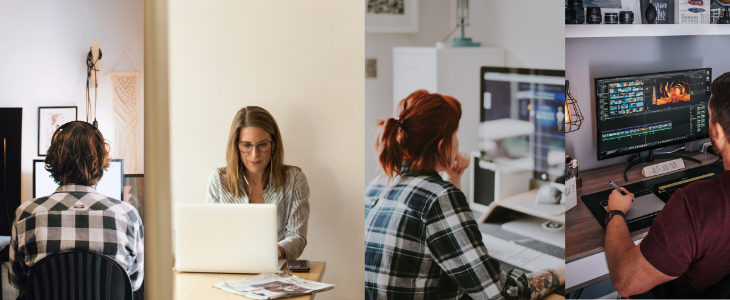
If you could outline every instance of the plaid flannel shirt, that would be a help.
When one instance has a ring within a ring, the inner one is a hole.
[[[15,212],[15,219],[12,226],[12,235],[9,253],[10,268],[9,273],[10,283],[21,291],[25,290],[27,277],[32,266],[39,261],[50,254],[77,250],[100,253],[116,260],[130,276],[133,290],[139,289],[143,281],[143,254],[144,250],[143,239],[143,226],[137,210],[130,204],[104,196],[91,187],[79,185],[65,185],[60,187],[51,195],[34,199],[21,204]]]
[[[427,174],[417,174],[404,167],[400,175],[393,178],[389,184],[384,175],[371,181],[366,189],[365,218],[365,287],[366,299],[458,299],[466,292],[472,299],[528,299],[530,295],[527,278],[519,271],[502,272],[498,262],[489,256],[464,194],[452,184],[444,180],[435,172]]]

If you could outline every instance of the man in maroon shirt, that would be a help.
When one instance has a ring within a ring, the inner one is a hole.
[[[652,290],[654,297],[669,298],[691,298],[704,297],[709,289],[730,274],[730,172],[725,172],[716,178],[695,182],[675,193],[656,217],[647,235],[639,245],[634,245],[624,219],[620,214],[610,219],[606,227],[605,251],[611,282],[621,296],[637,295]],[[715,153],[723,158],[724,170],[730,169],[730,73],[725,73],[714,80],[710,88],[711,96],[709,103],[709,133]],[[626,213],[631,207],[634,194],[623,195],[614,190],[609,197],[608,210],[619,210]]]

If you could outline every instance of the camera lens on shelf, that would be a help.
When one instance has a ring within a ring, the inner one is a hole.
[[[576,15],[575,14],[575,10],[571,8],[570,9],[566,7],[565,10],[565,24],[574,24]]]
[[[568,0],[566,7],[566,24],[583,24],[585,21],[585,14],[582,0]]]
[[[631,11],[621,11],[619,14],[619,20],[620,24],[633,24],[634,18],[634,13]]]
[[[605,24],[618,24],[618,14],[616,13],[606,13],[604,16]]]
[[[586,19],[587,23],[592,24],[600,24],[602,20],[601,9],[600,7],[586,7],[586,12],[587,16]]]

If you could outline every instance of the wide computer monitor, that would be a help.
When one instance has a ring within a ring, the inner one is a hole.
[[[119,200],[123,200],[123,181],[124,177],[123,170],[123,159],[115,159],[110,162],[108,169],[104,171],[103,176],[94,187],[98,192],[106,196]],[[33,160],[33,198],[45,196],[53,194],[59,186],[51,176],[51,173],[45,170],[45,160]]]
[[[536,179],[552,181],[564,175],[565,136],[564,132],[565,124],[565,70],[552,70],[494,67],[482,67],[480,77],[481,89],[479,141],[479,150],[499,165],[510,165],[517,169],[532,171]]]
[[[595,78],[596,106],[597,154],[598,160],[606,159],[683,143],[690,141],[709,137],[708,127],[709,117],[707,110],[708,102],[710,98],[711,68],[696,69],[634,75]]]

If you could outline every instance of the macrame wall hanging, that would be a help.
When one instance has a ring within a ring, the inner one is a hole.
[[[142,76],[143,72],[138,72],[125,52],[111,71],[105,74],[111,77],[113,88],[113,101],[115,132],[115,141],[114,152],[116,158],[120,158],[124,160],[124,174],[136,174],[140,173],[137,166],[137,128],[138,116],[137,105],[138,99],[137,78]],[[126,57],[135,72],[113,72],[123,57]]]

